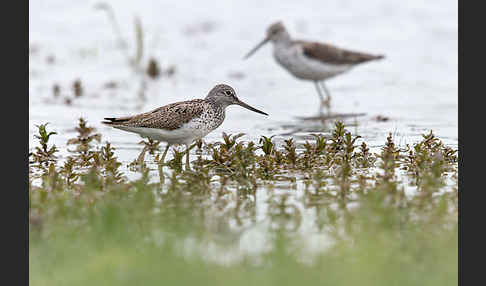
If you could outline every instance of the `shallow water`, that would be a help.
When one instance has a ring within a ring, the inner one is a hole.
[[[29,40],[31,49],[29,60],[29,136],[32,147],[36,123],[52,122],[50,127],[61,133],[54,138],[56,144],[63,144],[71,136],[78,117],[82,116],[118,148],[128,150],[121,155],[122,160],[130,161],[138,149],[139,136],[111,129],[100,124],[103,117],[127,115],[145,111],[176,101],[204,97],[215,83],[227,83],[235,87],[240,98],[270,114],[268,118],[236,106],[227,109],[227,118],[221,127],[205,138],[210,141],[220,137],[223,131],[229,133],[246,132],[248,140],[263,136],[289,132],[285,125],[308,126],[308,122],[301,123],[294,117],[316,115],[318,100],[313,84],[295,79],[278,65],[271,56],[271,45],[264,47],[245,62],[241,57],[261,39],[267,26],[275,20],[282,19],[295,38],[325,41],[347,48],[387,55],[385,60],[364,64],[346,74],[326,82],[333,96],[333,112],[348,113],[367,113],[365,117],[359,117],[356,130],[366,141],[382,145],[388,132],[393,132],[401,143],[415,142],[420,134],[431,129],[449,145],[457,145],[457,1],[420,1],[382,1],[349,1],[317,4],[313,1],[253,1],[230,2],[226,1],[210,1],[197,6],[191,1],[146,1],[110,1],[121,31],[130,46],[125,50],[120,48],[106,13],[94,9],[95,1],[30,1],[29,6]],[[134,73],[127,63],[125,51],[134,56],[134,14],[141,18],[145,42],[144,67],[150,56],[156,58],[164,69],[171,65],[176,67],[176,75],[147,81],[146,101],[139,100],[140,76]],[[74,99],[71,107],[63,103],[65,96],[73,98],[72,83],[80,78],[85,95]],[[54,83],[61,87],[60,98],[55,99],[52,90]],[[378,115],[389,117],[389,122],[377,122],[371,118]],[[117,82],[119,87],[115,89],[103,88],[107,82]],[[55,58],[51,65],[47,61],[50,56]]]
[[[274,135],[277,142],[292,136],[299,140],[322,129],[322,124],[315,121],[303,121],[296,118],[316,115],[318,98],[312,83],[295,79],[278,65],[271,56],[271,45],[265,46],[248,60],[241,59],[263,37],[267,25],[282,19],[293,37],[328,42],[346,48],[377,54],[385,54],[387,59],[362,65],[325,83],[332,94],[332,111],[339,113],[367,113],[347,120],[349,130],[359,135],[375,149],[383,145],[389,132],[393,132],[395,142],[400,145],[416,142],[430,129],[449,146],[458,147],[457,1],[389,1],[385,0],[359,1],[253,1],[176,1],[130,1],[107,1],[113,8],[120,30],[129,47],[121,48],[105,11],[93,9],[97,1],[52,0],[48,1],[29,1],[29,149],[37,144],[33,136],[37,131],[35,125],[50,122],[49,129],[59,133],[51,139],[66,155],[66,140],[76,136],[74,129],[79,117],[83,117],[103,135],[103,141],[110,141],[116,149],[116,155],[124,164],[133,161],[142,149],[137,135],[106,127],[100,123],[103,117],[120,116],[144,112],[172,102],[203,97],[216,83],[227,83],[235,88],[240,99],[270,114],[266,117],[236,106],[228,107],[225,123],[204,139],[209,142],[221,139],[221,133],[246,133],[245,140],[257,140],[260,135]],[[134,15],[141,19],[144,38],[144,56],[141,65],[146,66],[150,57],[157,59],[163,70],[175,65],[175,73],[172,77],[162,76],[156,80],[147,79],[143,100],[139,94],[143,78],[128,65],[126,55],[135,56]],[[72,84],[77,79],[81,80],[84,95],[74,99]],[[55,83],[61,87],[59,97],[52,96]],[[374,119],[378,115],[390,118],[385,123]],[[109,89],[106,85],[115,82],[118,87]],[[65,98],[73,100],[71,105],[64,104]],[[264,213],[263,204],[259,208],[259,213]]]

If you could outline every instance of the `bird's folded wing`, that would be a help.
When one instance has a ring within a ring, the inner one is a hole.
[[[144,127],[149,128],[156,128],[160,129],[173,130],[178,128],[185,123],[189,122],[193,118],[198,116],[202,113],[204,108],[202,99],[192,100],[174,103],[158,108],[152,111],[133,116],[114,118],[104,118],[110,122],[103,122],[103,123],[114,126]]]
[[[301,44],[303,49],[303,53],[307,56],[311,58],[325,63],[334,64],[357,64],[369,61],[383,58],[385,56],[379,55],[374,55],[353,51],[342,49],[332,45],[321,43],[316,42],[296,41],[296,43]]]

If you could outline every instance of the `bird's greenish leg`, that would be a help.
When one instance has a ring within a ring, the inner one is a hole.
[[[158,163],[158,170],[160,181],[160,182],[162,185],[165,179],[164,175],[162,170],[164,162],[165,162],[165,158],[169,149],[170,145],[171,144],[167,144],[162,156],[159,160]]]
[[[148,150],[148,146],[144,146],[143,150],[142,151],[138,157],[137,160],[138,165],[142,165],[142,163],[143,163],[146,152]]]
[[[159,161],[159,165],[163,165],[163,164],[165,161],[166,156],[168,152],[170,145],[171,144],[167,144],[162,156]]]
[[[186,171],[190,171],[190,162],[189,158],[190,150],[190,145],[188,144],[186,144]]]
[[[324,97],[322,93],[321,86],[320,88],[319,83],[318,81],[314,81],[315,87],[319,96],[320,100],[320,104],[318,112],[318,114],[322,116],[322,112],[323,108],[325,105],[325,101]]]
[[[321,81],[320,83],[322,88],[324,91],[326,95],[326,99],[324,100],[324,104],[327,108],[328,112],[329,113],[331,106],[331,97],[330,93],[325,84],[324,81]]]

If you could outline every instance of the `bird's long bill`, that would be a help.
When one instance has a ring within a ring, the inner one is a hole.
[[[241,101],[238,101],[238,103],[235,103],[245,108],[250,110],[261,114],[269,116],[268,115],[268,114],[253,107],[252,107],[249,105]]]
[[[269,38],[267,37],[264,39],[249,52],[245,55],[243,59],[247,59],[248,58],[252,55],[261,47],[269,41]]]

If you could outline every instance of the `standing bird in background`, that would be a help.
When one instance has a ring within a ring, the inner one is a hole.
[[[166,142],[168,143],[158,164],[163,164],[169,147],[174,144],[182,144],[186,145],[186,170],[190,170],[189,161],[189,145],[194,141],[202,138],[221,125],[225,118],[225,109],[230,105],[238,105],[255,112],[266,115],[268,114],[252,107],[238,99],[234,90],[231,86],[223,84],[218,84],[210,90],[207,96],[203,99],[197,99],[173,103],[156,109],[152,111],[133,116],[113,118],[107,118],[101,123],[126,131],[136,133],[145,138]]]
[[[259,48],[270,41],[273,43],[273,55],[276,61],[294,76],[300,79],[313,81],[317,90],[321,103],[319,112],[321,112],[323,105],[330,109],[330,94],[323,81],[346,72],[356,65],[370,61],[384,58],[384,55],[372,55],[364,53],[342,49],[332,45],[323,43],[296,40],[292,40],[290,35],[281,21],[279,21],[269,26],[266,32],[266,37],[243,58],[246,59],[256,52]],[[324,99],[322,90],[326,93],[327,99]]]

